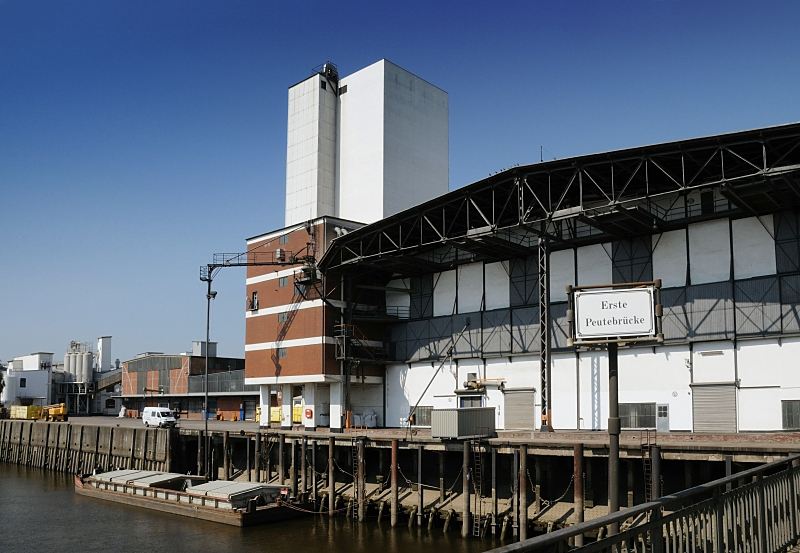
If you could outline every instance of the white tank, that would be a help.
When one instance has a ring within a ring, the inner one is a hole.
[[[65,353],[64,358],[64,362],[63,369],[65,373],[69,374],[69,369],[70,355],[69,353]]]
[[[70,367],[70,372],[73,377],[73,381],[78,381],[79,379],[79,357],[80,354],[76,353],[70,353],[71,360]]]
[[[81,355],[81,368],[82,382],[88,383],[93,381],[93,356],[91,352],[86,352]]]

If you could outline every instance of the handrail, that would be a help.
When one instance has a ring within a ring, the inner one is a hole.
[[[554,531],[550,533],[490,550],[486,553],[511,553],[540,551],[546,549],[552,551],[554,546],[565,543],[570,538],[608,526],[614,523],[621,523],[626,519],[681,503],[685,503],[688,499],[717,490],[742,479],[761,476],[769,472],[774,472],[781,467],[792,468],[793,463],[800,462],[800,455],[793,455],[783,459],[749,469],[659,498],[653,501],[645,503],[591,520]],[[597,542],[586,546],[595,549]],[[641,527],[654,525],[653,520]],[[626,533],[636,530],[638,527],[632,527]],[[615,536],[611,536],[605,539],[613,540]]]

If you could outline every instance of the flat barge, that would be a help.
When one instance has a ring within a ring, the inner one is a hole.
[[[288,498],[288,487],[257,483],[222,481],[206,482],[204,478],[176,473],[142,470],[117,470],[88,476],[75,476],[75,492],[80,495],[182,516],[241,527],[279,521],[300,516],[309,512],[299,505],[294,505]]]

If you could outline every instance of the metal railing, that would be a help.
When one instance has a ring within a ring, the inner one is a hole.
[[[564,552],[667,553],[700,552],[706,553],[739,552],[767,553],[785,550],[798,540],[798,515],[800,480],[800,454],[751,469],[580,524],[491,550],[490,553],[545,552]],[[598,535],[600,539],[581,547],[570,547],[575,537],[580,535]],[[608,527],[615,522],[625,529],[618,534],[602,537]]]

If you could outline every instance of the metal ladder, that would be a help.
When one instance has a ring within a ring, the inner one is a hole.
[[[472,524],[472,533],[473,537],[481,537],[482,509],[481,493],[482,483],[482,459],[479,441],[474,441],[470,443],[472,451],[473,461],[472,478],[474,493],[474,504]]]
[[[651,448],[656,442],[656,434],[647,429],[644,434],[640,434],[640,449],[643,468],[645,500],[645,502],[653,501],[652,476],[652,469]]]

